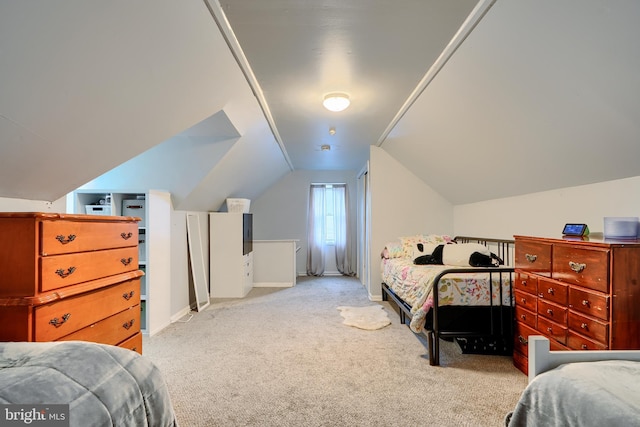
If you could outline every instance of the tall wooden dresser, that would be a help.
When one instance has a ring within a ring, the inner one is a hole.
[[[550,339],[551,350],[640,349],[640,241],[567,238],[561,239],[515,236],[515,304],[516,328],[514,350],[514,365],[526,374],[528,370],[528,335],[544,335]]]
[[[53,213],[0,213],[0,341],[36,341],[81,340],[117,345],[142,353],[142,337],[140,331],[140,277],[144,274],[138,268],[138,218],[132,217],[57,214]]]

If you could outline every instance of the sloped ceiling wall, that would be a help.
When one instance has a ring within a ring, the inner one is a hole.
[[[610,180],[640,175],[640,55],[638,45],[640,38],[640,1],[564,0],[514,1],[498,0],[472,33],[399,123],[381,147],[397,159],[454,204],[468,203]]]
[[[130,2],[36,1],[13,1],[0,3],[0,147],[0,197],[53,201],[102,174],[222,111],[233,124],[237,137],[236,146],[242,146],[252,165],[243,179],[258,181],[263,185],[275,182],[290,170],[279,149],[272,136],[253,95],[204,3],[198,0],[171,1],[141,0]],[[218,203],[203,191],[193,190],[207,200],[185,202],[195,194],[184,188],[180,200],[186,205],[206,207]],[[214,173],[218,189],[225,197],[233,193],[236,183],[233,176]],[[193,159],[175,158],[171,170],[173,174],[192,173]],[[269,168],[261,169],[260,158],[269,163]],[[191,137],[192,149],[198,144]],[[215,134],[210,143],[216,143]]]

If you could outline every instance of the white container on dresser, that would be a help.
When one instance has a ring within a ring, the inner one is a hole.
[[[170,235],[171,229],[171,202],[170,193],[156,190],[140,191],[117,191],[110,189],[78,189],[72,193],[72,203],[67,208],[76,213],[92,212],[92,215],[100,215],[101,210],[88,208],[90,206],[105,206],[107,211],[116,216],[128,216],[139,217],[138,232],[139,267],[145,274],[140,281],[140,320],[142,332],[147,335],[153,335],[169,325],[171,321],[170,253],[171,249]]]
[[[252,214],[224,212],[214,212],[209,214],[210,252],[210,298],[241,298],[246,296],[253,287],[253,251],[252,228]]]

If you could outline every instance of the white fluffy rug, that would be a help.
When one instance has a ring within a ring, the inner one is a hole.
[[[337,307],[344,319],[343,324],[366,330],[374,330],[383,328],[391,323],[385,310],[382,305],[372,305],[374,306],[357,307],[343,306]]]

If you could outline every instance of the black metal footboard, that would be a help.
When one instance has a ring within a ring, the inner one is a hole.
[[[513,275],[514,269],[510,267],[498,267],[494,268],[455,268],[442,271],[434,280],[433,307],[428,311],[423,333],[427,338],[430,365],[439,365],[439,339],[472,338],[485,338],[498,339],[510,344],[513,338],[514,309],[513,304]],[[474,313],[465,319],[460,319],[460,313],[464,313],[464,308],[457,306],[440,306],[438,299],[439,281],[449,274],[454,274],[458,277],[465,273],[487,273],[489,277],[489,294],[493,296],[493,283],[497,276],[499,280],[499,304],[494,304],[493,298],[488,306],[471,306],[466,308],[468,312]],[[399,307],[400,322],[404,324],[412,318],[411,307],[399,297],[392,290],[386,283],[382,283],[383,300],[387,301],[391,299]],[[503,297],[503,291],[505,283],[508,283],[511,304],[507,306],[502,305]]]

